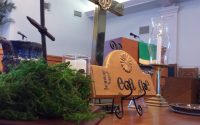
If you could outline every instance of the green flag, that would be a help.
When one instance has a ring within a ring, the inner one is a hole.
[[[148,45],[149,44],[144,42],[144,41],[140,41],[138,42],[139,46],[139,63],[146,65],[149,65],[150,63],[150,54],[149,50],[153,51],[151,53],[152,61],[155,61],[156,57],[156,45],[152,44]]]

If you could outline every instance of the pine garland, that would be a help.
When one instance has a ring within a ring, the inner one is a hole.
[[[65,63],[51,66],[46,65],[43,60],[37,61],[25,61],[19,64],[17,68],[13,68],[9,73],[0,75],[0,118],[12,120],[22,120],[58,118],[62,118],[66,120],[71,120],[79,122],[85,120],[89,120],[100,115],[91,113],[89,109],[88,100],[90,93],[90,86],[91,80],[89,76],[80,73],[70,68],[69,63]]]

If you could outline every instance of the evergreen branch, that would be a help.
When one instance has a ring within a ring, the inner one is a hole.
[[[75,70],[70,69],[69,64],[59,64],[52,66],[48,66],[42,59],[37,61],[27,61],[21,62],[18,66],[11,69],[9,73],[0,75],[0,119],[26,120],[42,118],[62,118],[66,120],[71,120],[75,121],[79,123],[84,120],[89,120],[97,117],[98,115],[95,113],[91,113],[89,105],[88,100],[90,93],[90,87],[91,81],[90,77],[80,73]]]

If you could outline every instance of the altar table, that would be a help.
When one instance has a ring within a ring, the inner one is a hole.
[[[200,116],[194,116],[182,114],[171,112],[173,111],[169,110],[169,107],[150,107],[146,108],[143,108],[144,112],[142,116],[138,116],[134,108],[125,108],[124,116],[122,119],[118,119],[115,115],[108,115],[101,121],[99,125],[200,125]]]
[[[134,108],[129,108],[125,107],[124,110],[124,116],[122,119],[118,119],[114,114],[108,114],[101,120],[96,120],[89,122],[85,122],[80,125],[200,125],[200,116],[194,116],[176,113],[173,112],[169,110],[169,107],[153,107],[143,108],[144,112],[145,113],[141,116],[138,116]],[[0,125],[75,125],[75,123],[65,121],[61,120],[46,120],[26,121],[14,121],[0,120]]]

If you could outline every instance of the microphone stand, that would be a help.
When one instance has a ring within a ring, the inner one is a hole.
[[[25,37],[26,38],[27,38],[24,34],[19,31],[16,33],[19,34],[22,38],[23,41]]]
[[[138,35],[131,33],[130,32],[130,36],[133,36],[135,39],[140,38]]]

